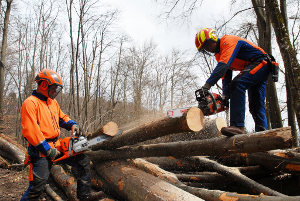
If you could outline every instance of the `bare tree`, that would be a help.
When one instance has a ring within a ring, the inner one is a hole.
[[[300,83],[300,66],[296,54],[295,49],[293,49],[289,36],[288,32],[282,12],[279,8],[277,0],[266,0],[265,2],[267,11],[270,15],[272,23],[275,33],[277,41],[283,60],[285,68],[285,73],[287,74],[288,82],[290,86],[291,96],[292,94],[292,100],[294,107],[298,123],[298,128],[300,124],[300,91],[299,87]]]
[[[5,72],[6,54],[7,46],[8,30],[8,26],[9,24],[12,1],[13,0],[7,0],[6,3],[6,8],[4,22],[2,40],[2,44],[0,58],[1,56],[0,65],[0,122],[3,122],[3,105],[5,82]]]

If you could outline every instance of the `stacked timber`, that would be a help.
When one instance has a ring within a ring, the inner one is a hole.
[[[298,188],[300,187],[300,149],[291,147],[292,141],[291,129],[289,127],[254,133],[243,134],[230,137],[221,135],[220,131],[226,124],[222,118],[204,119],[203,114],[198,108],[192,108],[184,113],[182,117],[174,118],[165,117],[125,131],[120,135],[116,136],[93,147],[91,151],[85,153],[91,160],[93,165],[92,172],[92,183],[95,189],[103,191],[105,196],[117,200],[190,200],[206,200],[210,201],[219,200],[239,200],[243,201],[254,200],[272,201],[283,200],[300,200]],[[64,193],[71,199],[76,200],[76,180],[60,166],[54,166],[51,172],[56,183],[62,188]],[[95,136],[109,131],[99,127],[91,136]],[[113,134],[119,130],[113,123],[105,129],[112,129]]]

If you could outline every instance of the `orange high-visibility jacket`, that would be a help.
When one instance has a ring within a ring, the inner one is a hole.
[[[77,124],[72,120],[65,114],[61,110],[59,105],[55,99],[51,99],[44,96],[34,91],[33,94],[24,101],[21,108],[21,117],[22,133],[23,135],[29,143],[31,145],[41,153],[44,155],[46,155],[49,149],[54,146],[52,142],[46,142],[59,137],[60,133],[60,127],[66,128],[67,130],[71,129],[72,125]]]

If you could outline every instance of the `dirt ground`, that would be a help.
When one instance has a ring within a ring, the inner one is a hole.
[[[28,168],[21,170],[8,169],[0,168],[0,201],[19,201],[23,194],[27,189],[29,184],[28,177]],[[0,133],[10,137],[11,139],[16,140],[15,131],[15,121],[14,117],[9,115],[4,117],[4,121],[5,121],[3,125],[5,125],[0,128]],[[45,193],[42,197],[42,200],[51,200]]]

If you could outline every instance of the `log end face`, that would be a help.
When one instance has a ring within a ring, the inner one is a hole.
[[[215,121],[216,122],[216,126],[219,131],[221,131],[221,128],[226,127],[227,127],[227,124],[225,120],[223,119],[225,118],[217,117]]]
[[[187,124],[187,125],[191,131],[197,132],[201,130],[203,128],[204,124],[204,117],[203,113],[200,109],[196,107],[193,107],[188,110],[186,118]]]
[[[105,126],[104,125],[102,129],[103,133],[104,133],[110,136],[114,136],[118,133],[119,129],[117,124],[116,123],[111,121],[112,122],[108,122]]]

